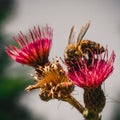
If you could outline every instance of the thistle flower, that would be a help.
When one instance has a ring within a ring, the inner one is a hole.
[[[72,82],[71,82],[63,69],[61,65],[60,65],[58,60],[55,61],[57,62],[54,61],[48,64],[43,67],[40,67],[36,68],[41,70],[39,71],[42,71],[42,77],[40,72],[40,76],[39,77],[38,70],[37,71],[37,73],[38,77],[33,76],[34,80],[35,78],[36,84],[28,86],[26,89],[28,91],[32,90],[33,89],[39,88],[41,92],[40,93],[40,98],[45,101],[47,101],[54,98],[58,99],[62,99],[62,100],[74,90],[74,86]]]
[[[83,59],[80,59],[80,61],[77,61],[78,64],[77,68],[78,68],[77,70],[73,68],[74,69],[70,68],[71,69],[69,73],[68,72],[69,77],[73,82],[74,83],[78,86],[84,88],[95,88],[99,87],[112,72],[113,70],[113,64],[115,59],[115,55],[114,50],[112,53],[109,59],[108,58],[108,50],[106,49],[103,57],[102,58],[102,54],[94,55],[93,54],[92,63],[90,66],[87,66],[87,62]]]
[[[102,112],[103,109],[105,105],[106,99],[104,93],[105,92],[101,89],[101,85],[112,72],[113,70],[113,64],[115,59],[115,55],[114,50],[112,53],[109,59],[108,57],[108,50],[106,49],[103,57],[102,54],[102,53],[97,55],[93,55],[92,60],[92,64],[88,66],[86,60],[81,58],[80,61],[77,61],[77,69],[75,68],[70,68],[70,70],[68,74],[69,78],[73,81],[73,83],[80,87],[82,87],[84,90],[84,99],[85,109],[88,111],[87,114],[85,112],[84,116],[86,119],[90,119],[97,120],[99,117],[99,113]]]
[[[20,63],[35,67],[38,65],[44,66],[45,63],[48,62],[48,58],[52,42],[53,31],[51,27],[48,27],[47,24],[45,28],[44,26],[41,30],[38,26],[38,28],[34,27],[34,29],[29,31],[29,37],[28,37],[21,32],[20,33],[19,35],[18,33],[18,38],[14,37],[15,42],[17,43],[19,47],[17,47],[13,45],[9,45],[9,47],[5,47],[6,51],[6,52],[8,55],[10,57],[15,61]]]

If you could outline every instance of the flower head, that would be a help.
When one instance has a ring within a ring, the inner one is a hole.
[[[108,58],[108,51],[106,48],[104,55],[103,57],[102,54],[102,53],[97,55],[93,55],[92,62],[93,63],[89,66],[88,66],[86,61],[83,59],[82,58],[78,61],[77,62],[77,68],[79,69],[72,68],[74,69],[69,68],[71,69],[69,73],[68,74],[70,78],[73,82],[75,84],[79,86],[79,87],[86,88],[95,88],[99,87],[112,72],[113,70],[113,64],[115,59],[115,55],[114,50],[112,53],[109,59]]]
[[[37,77],[33,76],[34,80],[35,78],[36,84],[28,86],[26,89],[28,91],[32,90],[33,89],[40,88],[40,98],[45,101],[47,101],[54,98],[59,99],[64,99],[64,97],[65,97],[71,93],[74,89],[74,85],[69,79],[67,75],[60,64],[58,60],[57,59],[55,63],[55,61],[51,62],[43,67],[39,67],[36,69],[40,69],[41,72],[42,70],[42,76],[40,72],[40,77],[37,70],[37,75],[38,75]]]
[[[51,27],[48,27],[47,24],[45,28],[44,26],[41,30],[39,27],[37,28],[34,27],[34,29],[29,31],[29,38],[21,32],[20,33],[19,35],[18,33],[18,38],[15,37],[14,39],[18,45],[19,47],[19,48],[13,45],[9,45],[9,47],[5,47],[6,51],[6,52],[14,61],[31,66],[37,67],[35,66],[39,65],[44,66],[45,63],[48,62],[48,58],[52,42],[53,31]]]

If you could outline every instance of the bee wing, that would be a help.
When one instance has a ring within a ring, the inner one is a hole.
[[[73,42],[75,39],[75,35],[74,26],[72,26],[69,37],[68,41],[68,45],[72,43],[73,43]]]
[[[82,27],[80,31],[77,39],[77,43],[80,44],[80,43],[88,29],[90,25],[90,20],[83,26]]]

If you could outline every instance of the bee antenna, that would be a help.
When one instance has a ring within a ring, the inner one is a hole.
[[[79,45],[83,38],[88,29],[90,25],[91,21],[90,20],[83,26],[82,27],[78,35],[77,42],[78,46]]]

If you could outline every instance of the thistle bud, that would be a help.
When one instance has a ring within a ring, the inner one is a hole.
[[[98,113],[102,112],[103,109],[105,105],[106,100],[103,90],[102,91],[101,87],[97,87],[99,88],[84,89],[84,100],[85,108],[89,109],[87,110],[93,112],[94,113]]]

